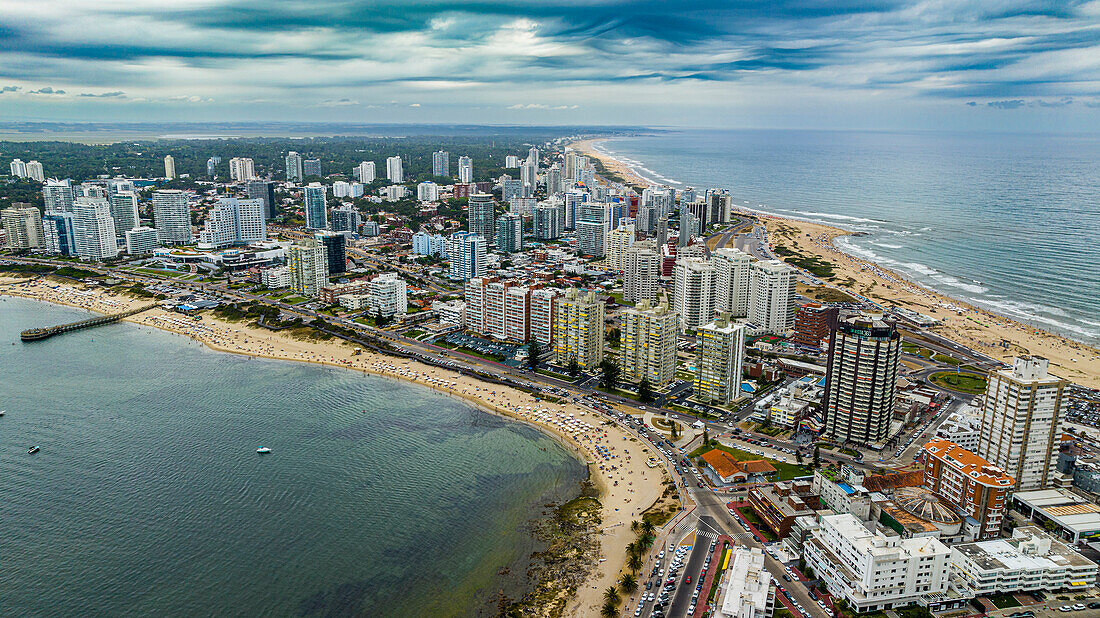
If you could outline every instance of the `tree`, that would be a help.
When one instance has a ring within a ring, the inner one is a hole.
[[[541,347],[538,341],[534,339],[531,339],[528,344],[528,365],[531,370],[536,370],[538,366],[539,360],[541,353]]]
[[[640,382],[637,390],[639,401],[643,403],[651,403],[654,399],[651,385],[647,377],[643,377]]]
[[[709,431],[708,429],[704,429],[703,444],[704,446],[709,445],[710,441],[709,435]]]
[[[813,468],[817,469],[821,467],[820,454],[820,450],[819,445],[815,444],[813,452]]]
[[[651,520],[647,519],[644,519],[641,525],[641,529],[644,536],[653,536],[655,531],[655,526]]]
[[[620,581],[620,585],[625,592],[629,594],[637,590],[638,584],[636,576],[628,573],[629,574],[624,574]]]
[[[607,602],[617,605],[620,599],[620,596],[616,586],[612,585],[605,590],[603,597]]]
[[[605,601],[601,608],[601,616],[605,618],[614,618],[618,616],[618,612],[617,603],[610,601]]]
[[[571,357],[567,366],[566,371],[570,376],[575,377],[580,374],[581,369],[575,357]]]
[[[618,346],[621,340],[621,332],[619,328],[611,328],[607,334],[607,342]]]
[[[628,557],[627,565],[629,569],[633,572],[637,572],[643,565],[643,561],[641,556],[637,554],[633,554]]]
[[[633,520],[630,526],[632,531],[638,531],[640,524],[638,520]]]
[[[803,463],[803,457],[801,451],[802,450],[797,450],[796,453],[796,463],[801,466]]]
[[[601,376],[600,383],[604,388],[614,388],[618,381],[620,369],[616,363],[610,359],[606,359],[600,363]]]

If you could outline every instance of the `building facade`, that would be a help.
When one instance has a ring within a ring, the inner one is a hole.
[[[450,237],[448,242],[449,272],[449,279],[467,281],[475,277],[485,276],[487,243],[485,238],[477,234],[466,232],[457,232]]]
[[[694,383],[694,397],[700,401],[721,405],[726,405],[740,396],[745,344],[745,324],[732,323],[727,314],[720,314],[714,321],[697,329],[697,346],[696,373]]]
[[[728,312],[731,317],[747,317],[749,308],[751,271],[752,267],[752,259],[750,255],[735,248],[722,248],[714,251],[713,260],[717,276],[717,284],[715,304],[716,311]]]
[[[999,537],[1003,517],[1008,509],[1008,502],[1014,486],[1014,479],[982,458],[951,442],[940,438],[933,438],[922,447],[922,454],[925,463],[924,486],[949,503],[960,515],[974,521],[964,525],[975,529],[967,531],[967,538],[982,540]]]
[[[779,334],[787,333],[793,326],[795,309],[796,269],[778,260],[756,261],[752,266],[750,276],[750,301],[748,309],[748,320],[757,327],[757,332]]]
[[[324,245],[310,239],[292,244],[288,252],[288,263],[291,280],[291,289],[298,294],[311,298],[316,298],[319,294],[320,290],[328,284],[328,262]]]
[[[856,313],[841,315],[831,334],[827,367],[826,384],[822,407],[825,418],[825,434],[836,441],[870,445],[881,444],[888,438],[895,405],[901,339],[894,322],[880,315]]]
[[[595,369],[604,359],[604,329],[605,305],[598,298],[594,291],[582,292],[572,287],[561,297],[555,298],[553,340],[555,364],[566,367],[574,360],[582,369]]]
[[[713,321],[715,304],[716,274],[713,263],[699,258],[681,258],[676,260],[673,270],[673,309],[679,314],[682,328],[692,330],[699,328]]]
[[[155,228],[157,229],[159,242],[164,245],[188,244],[192,242],[191,217],[186,194],[179,190],[157,190],[153,196],[153,211]]]
[[[623,381],[638,382],[645,378],[654,389],[663,389],[671,383],[675,375],[677,343],[679,328],[679,319],[675,312],[670,311],[666,301],[651,307],[649,300],[641,300],[635,307],[621,312],[620,368]]]

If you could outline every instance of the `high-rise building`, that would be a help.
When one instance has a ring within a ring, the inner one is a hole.
[[[653,388],[661,389],[669,385],[675,376],[677,343],[679,328],[679,317],[668,308],[667,302],[663,300],[655,306],[651,306],[649,300],[641,300],[635,307],[621,312],[620,366],[623,379],[630,382],[639,382],[645,377]]]
[[[724,592],[719,592],[721,601],[712,614],[712,618],[771,618],[774,614],[776,590],[772,585],[772,578],[765,565],[765,555],[762,549],[736,546],[732,550],[732,555],[729,565],[729,574],[725,579]]]
[[[303,172],[306,177],[311,176],[322,176],[321,160],[317,158],[303,159]]]
[[[71,212],[73,207],[74,193],[70,179],[60,180],[50,178],[47,180],[42,190],[46,212]]]
[[[0,215],[7,240],[7,246],[16,249],[23,249],[40,250],[46,247],[41,214],[37,208],[28,204],[22,205],[18,203],[14,206],[0,211]]]
[[[825,418],[825,434],[836,441],[879,446],[887,440],[894,411],[901,339],[894,322],[880,315],[853,312],[840,315],[830,337],[827,371],[822,407]]]
[[[387,157],[386,163],[387,173],[387,177],[391,182],[400,183],[404,182],[403,162],[400,156]]]
[[[607,234],[607,245],[606,258],[607,266],[613,270],[624,270],[624,262],[626,253],[634,243],[635,237],[635,225],[621,225]]]
[[[175,179],[177,176],[175,167],[174,158],[170,155],[166,155],[164,158],[165,178],[170,179]]]
[[[487,246],[486,240],[483,236],[470,232],[457,232],[450,237],[449,242],[448,255],[450,264],[449,273],[449,279],[467,281],[475,277],[485,276],[485,257]]]
[[[564,215],[564,207],[547,204],[545,205],[539,205],[535,207],[533,217],[533,233],[535,238],[539,240],[553,240],[561,237],[563,231]]]
[[[727,190],[721,189],[711,190],[709,195],[708,206],[708,221],[715,222],[728,223],[731,219],[731,213],[732,199]]]
[[[561,295],[560,290],[549,288],[540,288],[532,291],[530,295],[530,337],[544,347],[544,351],[553,351],[546,346],[552,346],[553,342],[554,316],[554,300]]]
[[[156,229],[148,227],[135,227],[125,233],[127,252],[131,256],[152,254],[159,245]]]
[[[741,383],[745,345],[745,325],[730,321],[728,314],[721,313],[711,322],[697,328],[696,371],[694,382],[694,396],[697,400],[719,405],[725,405],[737,399],[741,393]]]
[[[505,162],[505,168],[518,168],[520,164],[520,158],[516,155],[507,155]]]
[[[253,159],[249,158],[236,157],[230,159],[229,163],[230,177],[230,181],[242,182],[251,180],[256,177],[254,163]]]
[[[714,315],[716,274],[713,263],[697,258],[681,258],[676,260],[673,270],[673,309],[680,315],[681,325],[684,329],[696,329],[712,321]]]
[[[556,163],[547,170],[546,177],[546,190],[548,195],[554,195],[562,193],[564,189],[563,178],[561,167]]]
[[[127,231],[140,226],[138,199],[137,193],[130,191],[120,191],[112,194],[109,199],[110,210],[114,223],[116,234],[124,236]]]
[[[470,183],[474,182],[473,177],[473,172],[472,159],[467,156],[460,156],[458,160],[458,170],[459,182],[464,183]]]
[[[640,241],[626,250],[623,259],[623,301],[632,304],[644,300],[654,303],[656,299],[662,268],[662,259],[653,241]]]
[[[376,178],[376,172],[375,163],[372,161],[364,161],[359,164],[356,169],[356,174],[360,182],[364,184],[368,184],[374,182]]]
[[[838,312],[837,308],[824,306],[819,303],[809,302],[799,306],[796,312],[794,322],[794,332],[791,339],[794,343],[810,348],[821,349],[823,341],[827,339]]]
[[[691,239],[700,235],[700,229],[699,222],[696,216],[689,212],[681,212],[677,241],[677,247],[685,247],[689,246]]]
[[[574,360],[582,369],[594,369],[604,360],[604,334],[605,304],[598,299],[595,291],[582,292],[571,287],[562,297],[555,298],[553,338],[555,364],[566,367]]]
[[[332,209],[330,219],[331,229],[336,232],[358,234],[362,221],[361,214],[353,206],[347,205]]]
[[[285,158],[286,170],[286,180],[289,182],[301,182],[304,178],[303,161],[301,156],[298,152],[290,151]]]
[[[153,196],[153,207],[154,223],[158,233],[159,242],[164,245],[187,244],[192,243],[191,222],[191,215],[186,194],[180,190],[157,190]]]
[[[418,201],[426,203],[431,202],[435,202],[439,200],[439,186],[435,182],[427,181],[426,182],[422,182],[417,185],[417,195]]]
[[[74,200],[74,234],[77,255],[83,259],[97,261],[117,257],[118,251],[116,236],[107,198],[91,198],[83,197]]]
[[[496,223],[496,245],[499,251],[510,253],[521,251],[523,247],[523,217],[514,213],[505,213]]]
[[[750,276],[752,261],[751,256],[735,248],[722,248],[713,251],[713,260],[717,274],[717,286],[715,304],[716,310],[730,313],[734,317],[744,317],[748,315],[750,295]]]
[[[217,169],[220,164],[222,160],[220,156],[215,155],[208,158],[206,166],[207,166],[207,176],[212,179],[216,177],[217,173]]]
[[[208,212],[203,229],[200,233],[200,242],[216,248],[226,247],[232,245],[243,245],[266,240],[266,233],[263,200],[240,199],[233,197],[220,197],[215,204]]]
[[[291,289],[301,295],[312,298],[317,297],[320,290],[328,284],[328,261],[324,245],[319,243],[312,239],[308,239],[292,244],[288,252],[288,261],[291,277]]]
[[[433,176],[440,177],[449,177],[449,152],[441,150],[433,153]]]
[[[74,215],[70,212],[51,212],[47,211],[42,217],[43,232],[46,252],[50,254],[70,256],[76,255]]]
[[[304,203],[305,227],[309,229],[328,229],[327,209],[326,186],[316,182],[310,184],[304,188]]]
[[[322,231],[314,233],[314,240],[319,244],[323,246],[325,250],[327,263],[327,269],[329,276],[346,273],[346,243],[347,237],[341,233],[330,231]]]
[[[1068,381],[1048,373],[1048,359],[1036,356],[1022,356],[1014,359],[1012,368],[990,372],[983,402],[981,428],[977,454],[1002,469],[1016,481],[1014,489],[1018,491],[1046,489],[1051,485],[1057,471],[1056,466],[1062,432],[1063,419],[1061,406]]]
[[[950,504],[958,514],[965,514],[964,535],[967,540],[982,540],[999,537],[1002,519],[1008,508],[1008,501],[1015,483],[1014,479],[999,468],[977,455],[945,439],[936,436],[922,447],[922,454],[925,465],[924,476],[924,486]]]
[[[502,200],[507,203],[510,203],[519,198],[523,197],[522,184],[519,180],[510,178],[506,175],[501,178],[502,196]]]
[[[248,181],[246,187],[247,197],[250,199],[259,199],[263,201],[265,219],[270,219],[275,216],[276,201],[275,198],[275,182],[264,180],[253,179]]]
[[[535,163],[529,159],[520,166],[520,179],[521,183],[524,188],[524,196],[533,195],[537,182],[538,169]]]
[[[753,263],[750,273],[750,293],[748,321],[757,327],[757,333],[768,333],[781,334],[790,330],[793,326],[797,272],[794,268],[777,259]]]
[[[405,314],[407,310],[407,286],[405,280],[401,279],[395,272],[387,272],[378,275],[370,281],[368,293],[368,311],[373,315],[386,317]]]
[[[22,178],[27,176],[27,172],[26,163],[20,159],[16,158],[11,161],[10,166],[10,176],[17,178]]]
[[[26,165],[26,176],[38,182],[44,182],[45,179],[43,166],[38,160],[31,160]]]
[[[468,207],[468,228],[469,232],[480,235],[490,243],[494,240],[496,228],[495,217],[496,204],[491,194],[483,193],[476,193],[469,196]]]

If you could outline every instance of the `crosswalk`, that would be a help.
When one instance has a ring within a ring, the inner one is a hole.
[[[712,541],[717,540],[719,535],[714,532],[702,530],[698,530],[697,533],[697,537],[705,538]]]

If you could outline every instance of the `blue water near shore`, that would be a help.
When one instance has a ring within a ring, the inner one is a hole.
[[[531,538],[529,523],[551,504],[576,497],[587,469],[556,442],[526,425],[493,416],[430,390],[381,378],[304,364],[253,359],[216,352],[180,336],[129,324],[115,324],[27,344],[18,342],[21,329],[81,319],[85,311],[0,296],[0,446],[0,616],[465,616],[491,613],[499,589],[514,597],[521,593],[530,553],[544,548]],[[274,452],[262,457],[254,450],[263,444]],[[29,445],[41,445],[41,451],[29,456]]]
[[[1098,135],[981,134],[730,130],[684,130],[610,139],[599,147],[629,165],[641,176],[679,188],[729,188],[737,205],[772,214],[820,222],[868,234],[840,240],[840,247],[850,254],[882,264],[923,285],[1015,319],[1095,345],[1100,343],[1100,146]]]

